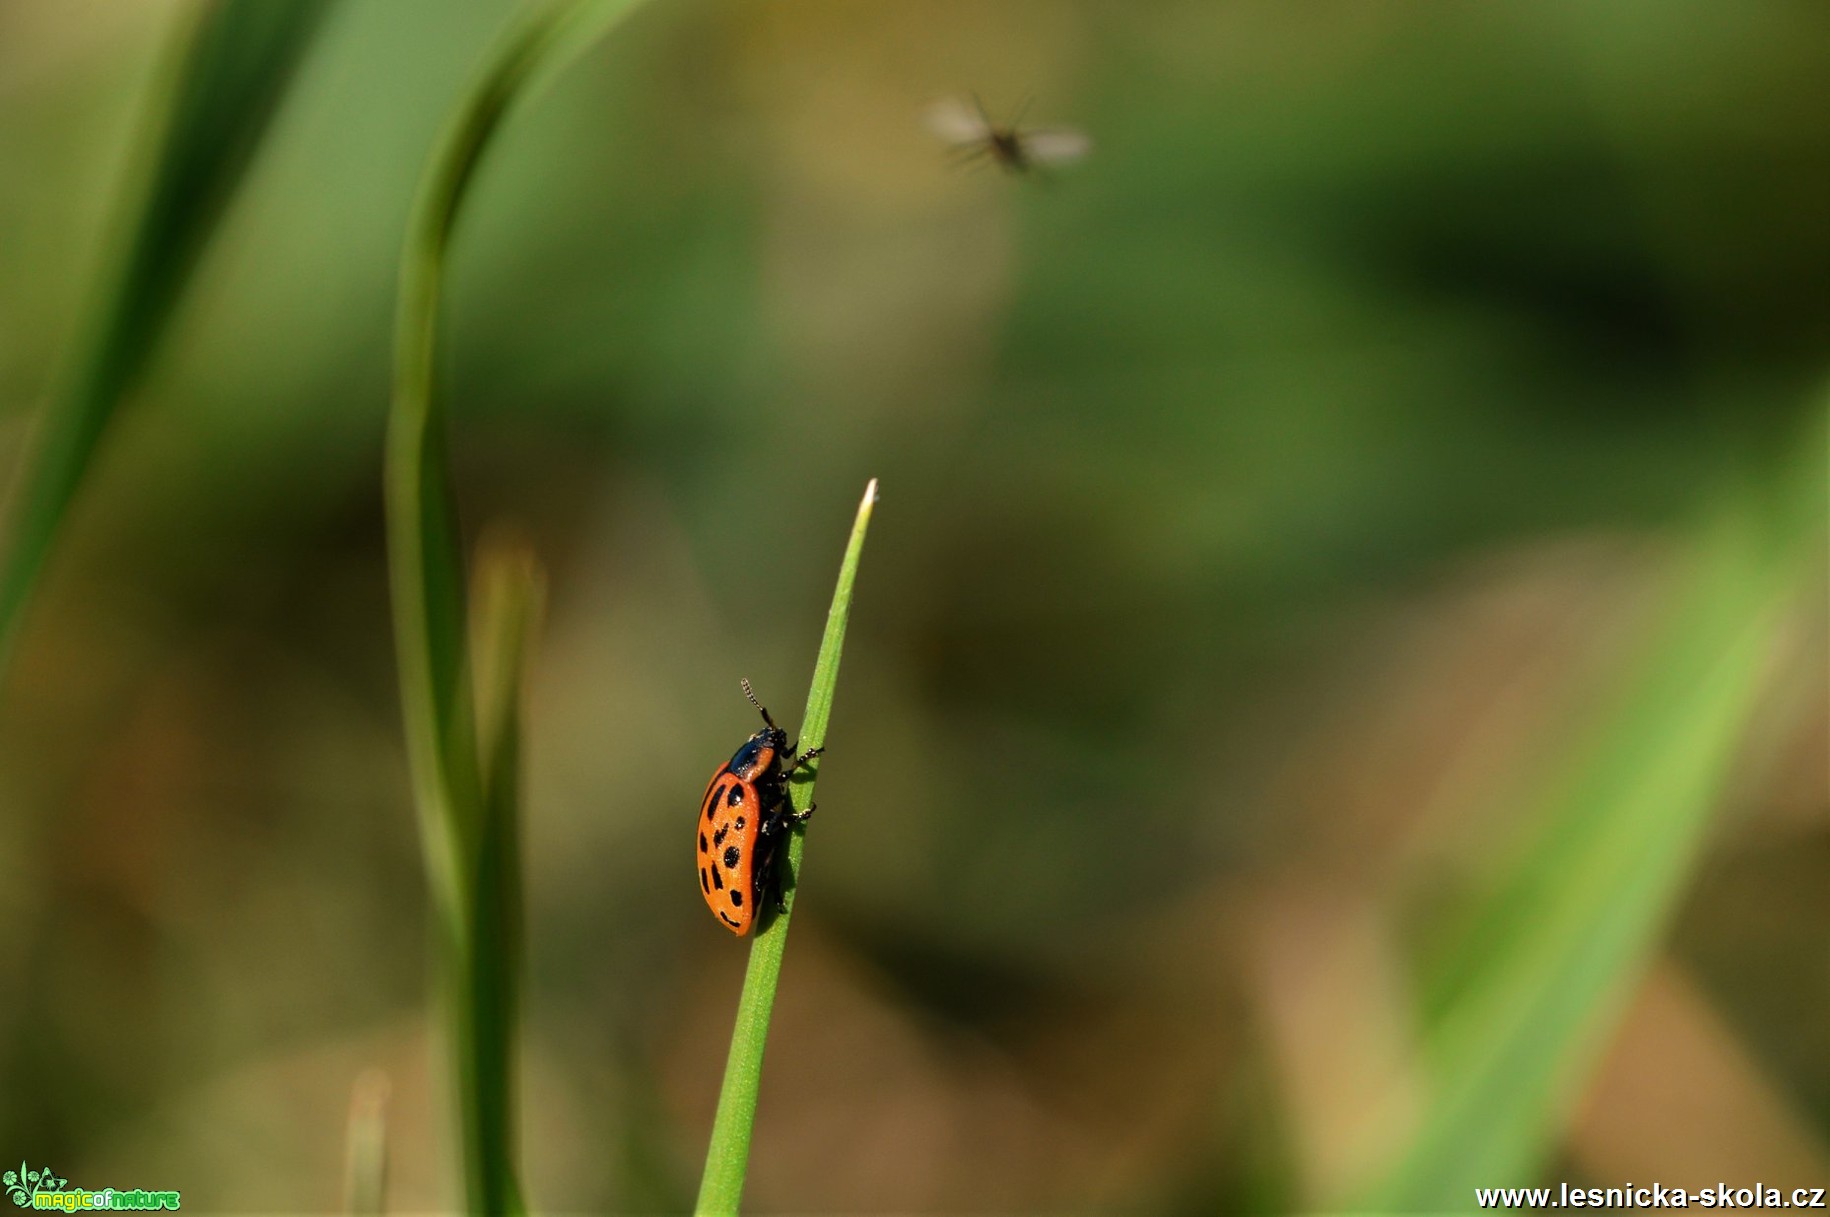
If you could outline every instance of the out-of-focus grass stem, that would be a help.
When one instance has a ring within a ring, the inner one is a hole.
[[[26,606],[65,517],[114,413],[150,361],[214,227],[255,155],[285,89],[332,0],[294,0],[273,4],[214,3],[200,6],[171,69],[159,75],[157,117],[129,175],[101,285],[80,324],[78,342],[29,444],[0,525],[0,675],[6,670]]]
[[[1814,429],[1790,470],[1726,486],[1676,551],[1675,578],[1623,674],[1615,703],[1596,715],[1538,808],[1536,839],[1506,863],[1506,880],[1472,917],[1461,947],[1434,976],[1425,1002],[1431,1017],[1423,1047],[1431,1088],[1416,1126],[1370,1186],[1340,1206],[1354,1211],[1413,1212],[1464,1208],[1476,1186],[1513,1186],[1537,1179],[1578,1086],[1695,868],[1763,692],[1803,613],[1820,613],[1825,547],[1822,463],[1825,430]]]
[[[539,600],[539,580],[531,557],[519,551],[486,558],[479,571],[482,611],[471,621],[455,502],[449,480],[443,408],[436,378],[442,285],[456,222],[483,157],[510,109],[639,0],[572,0],[530,10],[502,37],[449,121],[425,172],[409,222],[399,275],[394,374],[385,471],[390,575],[404,722],[441,964],[441,997],[451,1049],[465,1202],[475,1215],[524,1212],[516,1162],[515,1043],[518,1023],[520,894],[517,804],[519,720],[514,707],[526,637]]]

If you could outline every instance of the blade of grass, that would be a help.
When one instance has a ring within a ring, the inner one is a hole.
[[[804,848],[804,833],[796,828],[789,837],[782,882],[785,909],[755,930],[695,1212],[703,1217],[739,1212],[753,1131],[765,1045]],[[871,480],[860,503],[841,567],[819,652],[798,742],[802,749],[824,746],[859,559],[877,495],[877,482]],[[810,807],[818,771],[804,770],[790,785],[793,805]]]
[[[578,0],[534,9],[504,35],[442,134],[416,198],[403,252],[395,333],[395,366],[386,469],[391,577],[410,755],[435,889],[447,899],[454,890],[455,853],[473,826],[478,794],[472,718],[462,656],[466,616],[454,504],[447,478],[442,404],[436,391],[437,332],[447,255],[459,212],[487,148],[511,107],[640,0]]]
[[[148,363],[218,218],[257,152],[263,134],[300,59],[330,6],[330,0],[299,0],[283,4],[205,4],[185,33],[184,45],[157,87],[167,100],[130,176],[125,209],[116,223],[104,284],[91,307],[69,363],[25,455],[6,511],[0,570],[0,675],[6,670],[26,605],[60,526],[114,412]]]
[[[1756,489],[1739,490],[1695,538],[1666,620],[1638,664],[1620,702],[1598,725],[1541,817],[1545,830],[1478,918],[1463,950],[1436,981],[1436,1019],[1425,1045],[1435,1088],[1413,1136],[1373,1186],[1344,1207],[1369,1212],[1459,1211],[1472,1205],[1474,1187],[1531,1184],[1609,1027],[1690,875],[1763,684],[1821,564],[1821,476],[1794,480],[1819,489],[1777,507]]]
[[[481,545],[473,587],[476,605],[471,639],[477,656],[475,688],[478,700],[477,715],[485,812],[498,807],[511,809],[517,804],[521,731],[521,675],[544,604],[545,578],[531,547],[518,539],[490,538]]]
[[[521,985],[523,899],[521,888],[520,793],[521,704],[524,667],[544,598],[544,578],[530,550],[518,544],[495,544],[482,547],[476,569],[473,634],[482,794],[481,815],[467,910],[469,953],[461,980],[459,1053],[469,1064],[474,1094],[476,1156],[487,1162],[496,1154],[484,1147],[500,1146],[505,1165],[501,1178],[478,1184],[506,1197],[496,1212],[516,1212],[521,1208],[511,1164],[519,1126],[515,1085]]]
[[[443,409],[436,377],[441,292],[454,228],[481,161],[509,111],[640,0],[572,0],[531,9],[501,37],[440,137],[417,194],[403,249],[395,333],[395,365],[385,470],[390,576],[404,723],[443,976],[441,992],[453,1061],[464,1195],[470,1213],[499,1214],[525,1211],[515,1166],[514,1049],[517,1013],[520,899],[515,796],[518,730],[501,681],[515,682],[518,658],[495,654],[481,696],[488,735],[479,739],[478,697],[466,635],[470,624],[454,498],[449,482]],[[521,651],[521,633],[537,596],[531,573],[512,578],[481,628],[490,647]]]

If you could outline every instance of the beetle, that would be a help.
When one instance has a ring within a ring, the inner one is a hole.
[[[750,930],[764,896],[772,896],[779,911],[786,911],[780,888],[779,856],[788,829],[805,822],[815,809],[812,804],[803,812],[795,812],[786,791],[791,774],[824,751],[818,747],[799,754],[754,694],[747,679],[740,681],[744,694],[762,715],[766,728],[755,733],[713,775],[702,798],[697,827],[697,858],[700,886],[708,907],[724,926],[739,937]]]

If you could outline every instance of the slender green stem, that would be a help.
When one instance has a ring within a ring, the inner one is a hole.
[[[753,1132],[765,1044],[793,906],[805,839],[799,828],[790,835],[782,881],[784,910],[757,929],[750,953],[704,1171],[695,1210],[702,1217],[737,1213],[741,1199]],[[799,738],[801,748],[818,748],[824,745],[859,560],[877,494],[877,483],[872,479],[861,502],[842,563],[818,656]],[[795,806],[811,806],[817,773],[804,771],[790,786]]]
[[[431,853],[427,859],[439,893],[452,892],[457,842],[440,842],[455,821],[452,812],[475,806],[478,793],[471,705],[462,661],[465,624],[462,565],[452,495],[447,479],[442,402],[435,389],[439,309],[448,251],[458,215],[484,154],[511,106],[639,0],[575,0],[538,9],[507,33],[444,132],[420,188],[409,224],[401,266],[395,330],[395,367],[386,470],[391,577],[410,757]]]
[[[486,599],[478,646],[493,663],[473,664],[461,545],[447,463],[444,414],[437,386],[439,307],[453,229],[483,157],[512,107],[640,0],[565,0],[533,10],[506,33],[448,124],[420,185],[403,249],[395,333],[395,369],[385,468],[390,574],[405,732],[442,963],[442,997],[452,1049],[464,1192],[470,1213],[520,1213],[523,1205],[515,1164],[514,1044],[517,1020],[520,899],[517,836],[517,719],[504,700],[517,685],[524,631],[537,595],[531,564],[521,563],[484,581],[506,589]],[[489,671],[480,717],[473,682],[480,666]]]

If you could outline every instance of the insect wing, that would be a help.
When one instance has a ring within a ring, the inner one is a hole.
[[[1065,165],[1082,159],[1091,150],[1091,140],[1085,133],[1072,128],[1057,127],[1039,129],[1021,134],[1021,143],[1026,159],[1041,165]]]
[[[992,135],[991,127],[977,107],[961,98],[951,97],[932,103],[924,113],[924,124],[932,134],[949,145],[960,147],[986,142]]]

